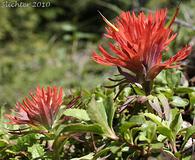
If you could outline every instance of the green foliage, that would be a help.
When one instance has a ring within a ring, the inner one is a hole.
[[[32,154],[32,159],[42,158],[44,155],[45,154],[44,149],[40,144],[34,144],[33,146],[29,147],[28,148],[28,152]]]

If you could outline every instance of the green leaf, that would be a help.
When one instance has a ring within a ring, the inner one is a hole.
[[[193,155],[189,155],[185,157],[182,157],[182,160],[192,160],[193,159]]]
[[[176,89],[175,87],[175,92],[178,93],[184,93],[185,94],[190,93],[194,91],[194,89],[190,87],[177,87]]]
[[[88,113],[85,111],[87,110],[75,108],[69,108],[71,109],[66,109],[66,111],[64,113],[65,116],[70,116],[76,118],[80,120],[89,121],[90,119]]]
[[[165,136],[170,140],[173,140],[174,139],[173,134],[170,128],[166,125],[164,124],[166,123],[163,123],[162,119],[159,117],[151,113],[144,113],[145,116],[149,118],[155,123],[158,125],[157,129],[159,132],[161,134]]]
[[[145,116],[149,118],[159,126],[165,127],[164,126],[163,122],[162,124],[162,119],[159,117],[151,113],[144,113],[144,117]]]
[[[183,108],[189,104],[189,101],[188,100],[183,98],[183,100],[181,97],[177,96],[173,96],[172,98],[172,102],[171,100],[170,104],[177,107],[183,107]]]
[[[135,115],[131,117],[129,121],[130,122],[125,122],[121,125],[120,130],[120,132],[129,143],[133,143],[133,141],[135,137],[135,136],[139,135],[137,134],[140,130],[141,132],[141,128],[140,126],[146,122],[144,121],[146,121],[144,116],[142,115]]]
[[[57,135],[61,135],[60,134],[65,132],[69,133],[73,133],[88,132],[92,132],[97,134],[101,134],[100,135],[104,133],[100,125],[96,124],[82,124],[78,123],[80,124],[74,124],[62,125],[58,128]]]
[[[141,115],[133,115],[130,119],[129,121],[132,122],[134,122],[138,124],[142,124],[145,123],[146,119],[145,119],[144,115],[139,114]]]
[[[166,70],[165,75],[166,73],[166,77],[167,83],[170,88],[174,88],[179,85],[179,84],[181,77],[181,71],[175,70]]]
[[[132,144],[134,140],[135,141],[137,140],[135,140],[139,132],[143,130],[142,129],[141,127],[135,127],[131,129],[130,132],[130,137],[129,137],[131,141]]]
[[[113,101],[112,97],[109,96],[105,98],[107,99],[104,100],[104,104],[107,116],[107,119],[109,127],[112,127],[113,120],[116,108],[117,107],[114,107]]]
[[[79,158],[73,158],[69,160],[92,160],[94,156],[94,153],[89,153],[89,154]]]
[[[170,124],[170,127],[173,132],[175,135],[180,131],[183,121],[181,114],[180,114],[178,109],[172,109],[172,120]]]
[[[115,110],[109,108],[114,106],[105,106],[104,104],[104,100],[102,99],[98,101],[96,101],[94,97],[93,97],[89,105],[88,106],[87,111],[89,116],[92,121],[99,124],[102,128],[106,136],[112,139],[118,139],[118,138],[115,134],[113,129],[112,128],[112,122],[114,111]],[[113,113],[106,113],[110,110]],[[105,105],[111,105],[113,104],[109,103]],[[107,115],[107,114],[111,114],[112,115]],[[108,125],[110,124],[111,126]]]
[[[142,138],[143,138],[149,143],[150,143],[155,139],[156,135],[156,131],[157,127],[156,124],[150,121],[146,121],[141,127],[142,129],[142,133],[141,131],[140,136],[142,136]]]
[[[0,139],[0,148],[1,148],[5,147],[9,144],[7,140],[4,139]]]
[[[44,156],[45,152],[44,149],[41,144],[34,144],[33,146],[29,147],[28,148],[28,153],[29,151],[32,155],[32,157],[33,159],[40,158],[43,156]]]
[[[157,126],[157,131],[158,129],[159,133],[165,136],[170,140],[173,141],[174,139],[173,133],[172,133],[171,129],[167,128],[169,127],[160,126],[158,128]]]
[[[165,146],[164,145],[163,143],[153,143],[151,144],[150,144],[152,149],[154,150],[155,149],[161,149]]]
[[[155,89],[157,93],[163,93],[167,98],[171,98],[174,94],[173,90],[169,88],[166,86],[164,87],[156,87]]]
[[[144,97],[145,94],[143,90],[137,85],[133,84],[132,86],[135,91],[137,95],[143,95]]]
[[[195,104],[195,92],[193,92],[189,94],[190,102],[191,107],[193,107]]]
[[[100,101],[96,102],[95,98],[92,98],[92,99],[87,109],[88,114],[90,118],[92,121],[97,123],[101,125],[102,127],[106,128],[108,127],[107,118],[106,112],[105,108],[103,104],[103,101]]]
[[[132,128],[135,127],[142,125],[135,122],[125,122],[125,123],[121,125],[120,130],[120,131],[122,134],[127,131],[127,130]]]
[[[101,156],[106,154],[110,151],[110,147],[109,147],[102,149],[97,152],[94,156],[92,160],[96,160]]]
[[[195,135],[195,126],[192,126],[186,129],[186,131],[185,138],[182,144],[181,149],[182,150],[189,139],[194,133]]]

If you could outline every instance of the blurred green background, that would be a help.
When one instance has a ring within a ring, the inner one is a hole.
[[[170,17],[174,12],[174,10],[180,0],[119,0],[48,0],[43,2],[51,2],[50,7],[40,8],[27,7],[25,8],[1,8],[0,11],[0,94],[0,105],[10,106],[14,105],[16,101],[24,97],[30,90],[38,85],[42,86],[53,85],[53,84],[62,86],[66,89],[91,89],[107,80],[111,72],[115,72],[115,68],[109,67],[104,67],[97,64],[91,60],[91,55],[93,50],[97,50],[97,44],[106,40],[102,38],[105,24],[98,13],[97,10],[104,14],[107,19],[111,20],[119,14],[121,10],[133,10],[138,11],[143,10],[147,12],[158,8],[165,7],[169,8]],[[173,49],[169,51],[169,56],[191,40],[195,35],[195,0],[183,0],[180,6],[179,23],[174,25],[174,29],[179,32],[177,39],[172,45]],[[16,1],[6,0],[9,2],[14,2]],[[6,1],[1,0],[1,4]],[[34,2],[32,1],[22,1],[25,2]],[[17,2],[23,2],[18,0]]]

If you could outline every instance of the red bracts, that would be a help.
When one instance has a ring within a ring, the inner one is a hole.
[[[168,27],[166,25],[167,9],[162,9],[155,12],[154,14],[150,13],[146,16],[142,11],[137,17],[134,12],[122,12],[119,17],[117,17],[114,24],[110,23],[102,14],[104,21],[109,25],[105,28],[107,32],[106,37],[112,39],[115,43],[109,43],[110,52],[107,52],[100,44],[99,50],[103,55],[98,55],[97,53],[93,52],[93,60],[100,64],[110,66],[115,66],[124,68],[134,73],[136,78],[140,81],[140,77],[146,81],[151,81],[164,69],[177,67],[180,61],[186,58],[190,54],[191,50],[191,46],[187,46],[182,49],[175,55],[168,60],[162,61],[162,53],[168,51],[168,44],[175,39],[176,35],[172,30],[171,26],[175,19],[176,15],[174,17]]]
[[[18,102],[16,105],[16,114],[15,116],[11,115],[6,115],[10,120],[9,124],[26,124],[34,126],[43,126],[48,129],[51,128],[59,109],[59,108],[63,101],[63,90],[62,88],[58,88],[56,86],[52,87],[47,87],[47,89],[37,87],[35,93],[29,93],[29,94],[31,98],[26,97],[23,101],[23,103]]]

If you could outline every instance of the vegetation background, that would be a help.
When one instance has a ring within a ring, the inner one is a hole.
[[[14,105],[16,101],[21,99],[26,95],[28,91],[38,85],[42,86],[53,85],[57,85],[62,86],[68,90],[78,89],[90,89],[94,88],[99,84],[105,83],[111,72],[116,72],[112,67],[104,67],[95,63],[91,59],[92,51],[97,49],[98,43],[102,43],[106,40],[102,39],[105,24],[98,13],[98,10],[110,20],[117,16],[123,10],[127,10],[139,12],[140,10],[149,11],[154,11],[155,9],[164,7],[169,8],[169,15],[171,16],[180,0],[96,0],[45,0],[44,2],[51,2],[50,7],[40,8],[29,7],[23,8],[1,8],[0,11],[0,95],[0,106],[4,106],[8,107]],[[179,32],[177,39],[173,46],[169,56],[174,53],[186,43],[195,44],[195,0],[182,0],[180,6],[180,11],[177,23],[174,29]],[[188,64],[193,65],[192,55]],[[28,0],[24,2],[33,2],[34,0]],[[193,77],[193,70],[189,75]],[[3,0],[0,2],[2,6]],[[10,0],[7,2],[15,2]],[[23,2],[19,0],[17,2]]]

